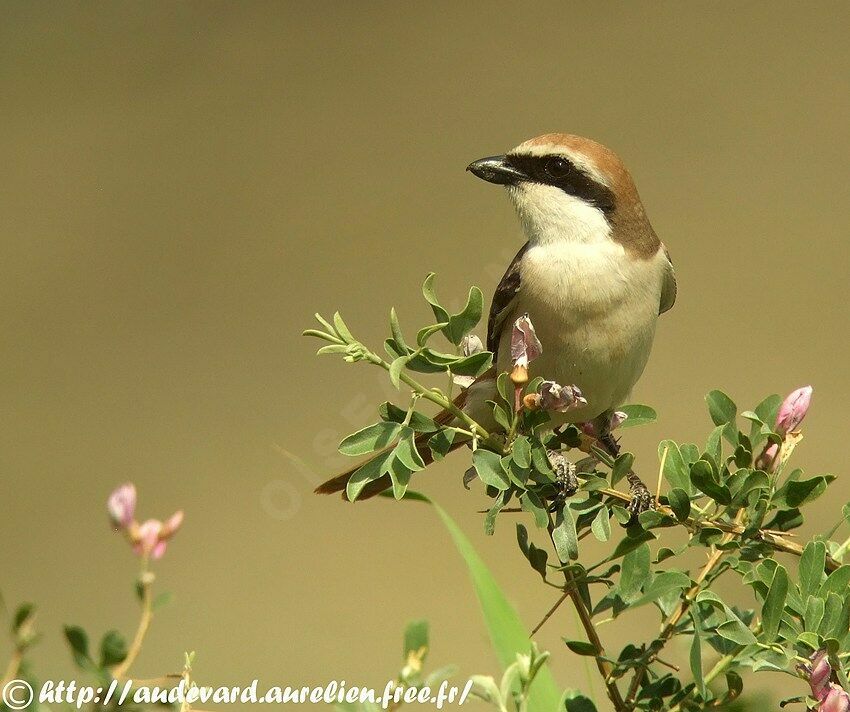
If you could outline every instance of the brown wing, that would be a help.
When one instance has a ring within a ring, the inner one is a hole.
[[[666,247],[662,242],[661,249],[663,250],[668,262],[668,268],[664,278],[659,309],[659,314],[662,314],[670,309],[674,305],[677,294],[677,283],[671,257]]]
[[[488,318],[487,349],[494,353],[494,364],[497,360],[497,355],[502,330],[505,320],[511,311],[512,304],[521,287],[520,264],[523,256],[529,248],[529,243],[525,243],[513,259],[500,281],[494,293]]]

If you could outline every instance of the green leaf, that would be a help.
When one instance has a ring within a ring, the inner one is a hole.
[[[362,429],[344,438],[338,448],[342,454],[350,456],[359,456],[381,450],[393,443],[402,431],[402,426],[398,423],[383,421]]]
[[[162,591],[155,597],[151,605],[153,612],[157,611],[166,606],[172,599],[172,593],[168,591]]]
[[[710,463],[704,460],[700,460],[691,465],[690,476],[693,484],[701,491],[720,504],[725,506],[731,503],[732,499],[731,494],[726,486],[719,484],[715,478],[713,469]]]
[[[678,521],[683,522],[687,520],[690,514],[691,508],[690,498],[685,490],[678,488],[673,488],[668,494],[668,502]]]
[[[719,390],[712,390],[706,397],[710,415],[714,424],[718,426],[731,423],[735,420],[737,413],[737,406],[726,394]]]
[[[789,481],[775,493],[772,501],[774,505],[782,509],[799,507],[804,504],[812,501],[822,495],[830,483],[835,479],[835,475],[823,475],[800,481]]]
[[[560,562],[565,563],[578,558],[578,541],[575,523],[572,512],[569,506],[564,506],[558,512],[556,516],[556,525],[552,533],[553,540]]]
[[[89,647],[88,637],[84,629],[78,626],[66,626],[64,628],[64,635],[71,649],[74,660],[78,667],[85,670],[92,670],[96,668],[89,654]]]
[[[843,605],[842,597],[835,593],[829,592],[825,598],[824,612],[822,620],[818,628],[817,632],[824,637],[832,637],[832,634],[838,626]],[[840,632],[842,637],[848,633],[846,629]]]
[[[335,330],[344,341],[348,343],[354,343],[357,341],[353,336],[344,322],[339,312],[335,312],[333,316],[333,321]]]
[[[616,410],[626,413],[627,417],[619,427],[619,429],[625,429],[651,423],[657,421],[657,414],[655,410],[647,405],[637,404],[623,405]]]
[[[805,630],[813,633],[817,632],[823,619],[825,611],[825,604],[824,599],[811,595],[807,599],[803,620],[804,619]]]
[[[535,523],[538,528],[547,528],[549,521],[549,517],[548,512],[538,496],[533,492],[527,491],[520,496],[520,502],[522,509],[532,514],[535,520]]]
[[[414,470],[406,466],[398,457],[394,451],[393,456],[389,461],[387,468],[391,479],[393,495],[396,500],[402,499],[406,491],[412,474]]]
[[[604,506],[598,511],[591,525],[591,529],[594,536],[601,542],[606,542],[609,540],[611,533],[610,518],[611,514],[608,508]]]
[[[843,565],[829,574],[825,582],[818,588],[817,596],[825,599],[830,592],[840,595],[846,595],[848,586],[850,586],[850,565]]]
[[[432,453],[434,461],[442,460],[450,450],[456,435],[455,431],[446,429],[441,429],[428,440],[428,446]]]
[[[596,657],[596,649],[594,645],[586,641],[570,640],[566,638],[562,638],[569,650],[578,655],[583,656],[589,656]]]
[[[449,318],[449,314],[440,304],[435,293],[433,284],[436,277],[436,273],[429,273],[424,282],[422,288],[422,292],[424,297],[431,307],[435,317],[438,321],[448,323]]]
[[[693,492],[689,474],[689,469],[683,458],[680,450],[677,444],[671,440],[663,440],[658,447],[658,451],[659,463],[664,456],[665,448],[667,451],[663,472],[664,477],[668,482],[672,488],[678,488],[683,490],[690,495]]]
[[[489,369],[492,365],[493,353],[486,351],[482,351],[457,360],[452,363],[450,367],[451,372],[455,375],[463,376],[478,377]]]
[[[415,442],[415,433],[410,427],[404,427],[401,432],[400,439],[393,452],[394,455],[405,467],[414,472],[424,469],[425,465],[423,459],[417,449]]]
[[[628,510],[621,506],[614,503],[611,507],[613,513],[619,524],[624,526],[628,524],[631,519],[631,514]]]
[[[128,652],[126,642],[122,636],[115,630],[110,630],[102,637],[100,648],[100,668],[107,668],[121,663],[126,657]]]
[[[613,553],[602,562],[612,561],[625,555],[645,543],[656,539],[656,537],[651,531],[647,531],[637,527],[633,527],[628,529],[624,538],[616,546]]]
[[[576,690],[566,690],[560,704],[557,709],[567,712],[597,712],[597,709],[593,701]]]
[[[377,455],[365,463],[352,474],[346,486],[346,493],[347,497],[350,501],[354,502],[363,490],[369,483],[378,479],[389,470],[389,464],[393,456],[391,450]]]
[[[14,614],[12,622],[12,632],[17,634],[20,630],[21,626],[31,617],[35,610],[34,604],[27,602],[19,605]]]
[[[414,410],[411,414],[410,420],[408,424],[412,429],[419,433],[437,432],[441,427],[433,420],[424,414]],[[389,402],[384,402],[379,407],[379,414],[383,420],[403,424],[407,416],[407,411]]]
[[[424,348],[431,336],[443,330],[447,326],[447,322],[440,322],[440,323],[421,328],[417,334],[417,344],[420,348]]]
[[[626,603],[630,603],[640,597],[641,588],[649,578],[650,572],[650,560],[651,556],[648,544],[643,543],[625,555],[623,559],[619,582],[619,595]]]
[[[401,357],[394,359],[390,365],[389,372],[389,377],[393,385],[399,390],[401,384],[400,377],[402,371],[411,359],[411,356],[401,356]]]
[[[522,523],[516,523],[517,541],[520,549],[531,565],[533,569],[539,573],[544,580],[546,579],[548,554],[546,550],[540,548],[530,542],[527,529]]]
[[[716,462],[720,462],[722,458],[722,436],[726,425],[720,425],[715,428],[709,436],[707,442],[705,451],[713,457]]]
[[[739,618],[735,617],[722,623],[715,629],[718,635],[739,645],[749,645],[757,642],[757,638],[752,632]]]
[[[611,476],[611,485],[614,486],[630,472],[634,461],[634,454],[627,452],[623,452],[615,460]]]
[[[473,285],[470,289],[465,307],[462,311],[450,317],[448,327],[444,330],[445,336],[454,344],[459,346],[464,336],[471,332],[479,322],[481,318],[483,309],[483,296],[481,290]]]
[[[691,581],[690,577],[683,573],[678,571],[664,571],[656,576],[644,590],[643,595],[631,603],[631,607],[638,607],[658,600],[671,592],[683,590],[691,586]]]
[[[514,461],[519,467],[526,469],[530,468],[531,464],[531,448],[529,440],[526,436],[519,435],[514,441],[511,454]]]
[[[826,558],[826,547],[822,541],[810,541],[804,549],[800,559],[798,568],[801,598],[805,601],[809,595],[815,593],[820,587],[823,580]]]
[[[499,490],[507,490],[510,486],[510,482],[507,474],[502,466],[501,459],[498,454],[482,448],[477,448],[473,454],[473,464],[480,479],[486,484],[494,487]]]
[[[707,691],[702,669],[701,645],[702,631],[702,625],[697,606],[690,607],[690,614],[693,621],[694,631],[689,658],[690,668],[695,682],[703,698],[707,697]]]
[[[391,308],[390,317],[390,324],[392,336],[396,346],[403,350],[406,353],[410,353],[411,349],[406,343],[400,326],[395,308]]]
[[[773,643],[776,639],[788,592],[789,580],[785,566],[777,565],[762,609],[762,639],[768,643]]]
[[[525,626],[488,569],[464,533],[441,507],[419,493],[408,492],[407,497],[432,504],[450,534],[470,573],[475,591],[481,607],[494,649],[503,668],[506,669],[514,663],[518,654],[527,655],[531,645]],[[535,677],[529,692],[528,705],[529,710],[556,710],[561,694],[548,666],[543,666]]]
[[[402,660],[406,662],[410,653],[414,653],[419,654],[424,647],[426,653],[429,647],[429,625],[427,620],[422,619],[409,622],[406,627],[404,634],[403,653]],[[424,660],[424,656],[419,659]]]

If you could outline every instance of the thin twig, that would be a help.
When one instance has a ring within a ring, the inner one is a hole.
[[[556,602],[547,612],[542,619],[533,629],[530,635],[534,636],[569,596],[569,592],[564,592],[562,595]]]
[[[123,679],[138,655],[153,616],[152,586],[154,579],[153,574],[147,570],[147,559],[145,558],[141,575],[139,580],[142,591],[142,611],[140,619],[135,635],[124,660],[113,668],[111,673],[114,679],[119,680]]]
[[[23,651],[20,646],[17,645],[11,656],[6,670],[0,684],[0,689],[5,688],[6,684],[18,677],[18,675],[23,658]]]
[[[656,510],[660,504],[660,496],[662,485],[663,474],[669,450],[669,447],[665,447],[661,458],[658,476],[655,501]]]
[[[565,592],[572,602],[578,614],[579,619],[588,641],[593,647],[597,667],[605,685],[607,694],[616,712],[624,712],[627,708],[615,680],[612,677],[613,667],[605,655],[605,649],[595,629],[590,613],[585,604],[570,572],[564,569],[563,573],[567,587]],[[552,543],[555,548],[554,533],[554,525],[550,517],[547,529]]]
[[[701,590],[703,582],[707,579],[726,554],[722,549],[715,548],[695,580],[694,584],[686,593],[675,610],[666,621],[658,638],[660,644],[655,652],[641,665],[636,668],[626,699],[629,710],[633,707],[640,684],[650,664],[657,659],[658,654],[675,632],[676,627],[688,610]],[[745,511],[740,509],[734,522],[739,526]],[[727,533],[721,542],[726,544],[734,538],[734,533]]]

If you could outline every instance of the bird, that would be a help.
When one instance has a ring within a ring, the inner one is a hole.
[[[540,356],[528,365],[528,375],[578,387],[585,401],[563,412],[550,413],[553,429],[569,423],[591,423],[609,451],[616,448],[608,426],[617,407],[626,402],[647,364],[659,316],[673,307],[677,293],[676,277],[668,250],[653,229],[630,173],[615,152],[591,139],[564,133],[547,133],[525,141],[505,154],[482,158],[467,165],[467,170],[485,182],[503,186],[517,213],[525,241],[505,271],[493,295],[488,316],[486,346],[493,353],[494,367],[480,377],[463,392],[455,403],[488,429],[497,427],[488,400],[495,400],[496,374],[512,370],[511,337],[515,320],[527,314],[543,347]],[[355,467],[318,486],[317,493],[342,492]],[[389,477],[372,483],[359,497],[373,496],[389,486]],[[453,416],[444,412],[435,417],[438,422],[450,422]],[[422,453],[427,462],[430,452],[423,446]]]

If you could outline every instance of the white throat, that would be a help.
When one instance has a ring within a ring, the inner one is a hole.
[[[611,243],[611,226],[600,209],[576,197],[569,195],[559,188],[537,183],[524,182],[517,185],[508,187],[508,193],[517,211],[524,233],[531,244],[573,243],[590,244]]]

